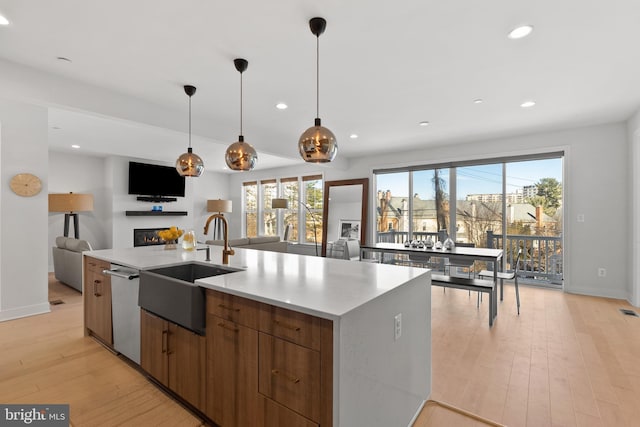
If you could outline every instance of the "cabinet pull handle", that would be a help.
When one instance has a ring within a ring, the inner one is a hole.
[[[169,351],[167,350],[168,344],[168,332],[167,330],[163,330],[162,333],[162,353],[166,353]]]
[[[272,375],[276,376],[280,375],[284,377],[291,382],[295,384],[300,382],[300,379],[292,375],[285,373],[282,372],[277,369],[272,369],[271,371]]]
[[[241,310],[239,308],[235,308],[227,306],[223,304],[218,304],[218,308],[219,307],[226,310],[238,312]]]
[[[234,332],[238,332],[239,330],[238,328],[232,327],[229,326],[224,323],[218,323],[218,326],[223,328]]]
[[[292,330],[298,332],[302,329],[301,328],[287,323],[281,322],[279,321],[274,319],[273,322],[278,326],[284,327],[284,328]]]
[[[94,296],[99,297],[103,296],[102,295],[97,289],[97,285],[102,283],[101,282],[100,280],[94,280]]]

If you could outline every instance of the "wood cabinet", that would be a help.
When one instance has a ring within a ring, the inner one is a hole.
[[[220,317],[208,314],[207,319],[207,398],[206,413],[214,422],[224,427],[237,426],[237,427],[257,425],[258,403],[258,372],[256,368],[258,361],[258,332],[254,329],[224,319]]]
[[[205,404],[205,367],[206,341],[204,337],[146,311],[141,309],[141,367],[159,382],[170,389],[200,410],[204,410]]]
[[[84,257],[84,288],[83,295],[85,307],[85,327],[88,333],[98,338],[109,346],[113,346],[112,321],[111,292],[111,286],[110,277],[102,273],[102,271],[111,267],[108,262],[89,257]]]
[[[328,320],[207,289],[207,415],[221,427],[254,425],[266,427],[287,426],[298,427],[331,426],[333,421],[333,323]]]

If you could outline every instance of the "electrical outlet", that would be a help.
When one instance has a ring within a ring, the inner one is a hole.
[[[583,214],[578,214],[577,217],[577,222],[585,222],[585,215]]]
[[[397,314],[394,318],[394,340],[398,340],[401,336],[402,332],[402,317],[401,313]]]
[[[598,268],[598,276],[601,277],[606,277],[606,269],[604,268]]]

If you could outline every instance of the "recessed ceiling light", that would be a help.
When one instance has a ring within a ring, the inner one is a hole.
[[[420,123],[419,121],[419,126],[429,126],[430,123],[427,121],[421,121]]]
[[[56,130],[60,130],[61,128],[57,126],[52,126],[52,129]]]
[[[284,103],[278,103],[277,105],[276,103],[276,108],[280,110],[284,110],[288,108],[288,105]]]
[[[62,57],[60,56],[56,58],[58,60],[63,62],[67,62],[71,63],[72,61],[72,60],[66,57]]]
[[[74,144],[70,146],[75,149],[79,149],[81,147],[78,145]]]
[[[0,25],[7,26],[5,25],[9,25],[9,22],[7,18],[2,15],[0,15]]]
[[[356,134],[351,134],[350,137],[352,139],[357,139],[358,137],[358,135]]]
[[[508,34],[508,38],[513,39],[518,39],[523,38],[529,35],[533,30],[533,26],[529,25],[524,25],[518,27],[514,29]]]
[[[532,100],[531,100],[523,102],[520,106],[523,108],[528,108],[532,107],[536,105],[536,102]]]
[[[479,99],[476,99],[472,102],[475,104],[480,104],[484,102],[483,99],[477,98]]]

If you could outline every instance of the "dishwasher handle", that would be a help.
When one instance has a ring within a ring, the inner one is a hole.
[[[139,274],[135,273],[124,273],[120,272],[117,270],[105,270],[107,269],[103,270],[103,274],[123,278],[130,280],[132,280],[139,277]]]

